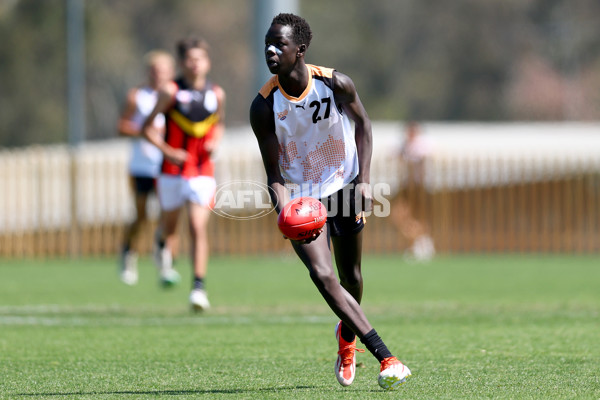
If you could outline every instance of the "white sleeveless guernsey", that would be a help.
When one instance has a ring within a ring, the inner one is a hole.
[[[141,177],[154,177],[158,176],[162,159],[162,155],[161,151],[142,137],[133,139],[132,152],[129,164],[129,171],[132,176]],[[136,92],[135,100],[136,104],[135,114],[132,116],[131,120],[136,126],[139,131],[145,120],[155,107],[157,100],[157,92],[148,87],[141,87]],[[163,128],[165,124],[165,120],[163,114],[158,114],[154,121],[154,125],[158,128]]]
[[[349,119],[337,106],[333,91],[333,69],[308,65],[309,79],[306,89],[299,97],[289,96],[280,86],[277,76],[272,77],[260,90],[260,94],[272,105],[274,116],[276,134],[279,142],[279,164],[281,173],[292,199],[302,196],[321,198],[329,196],[353,181],[359,170],[358,158],[354,134]]]

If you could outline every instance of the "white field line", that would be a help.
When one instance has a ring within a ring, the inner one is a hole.
[[[124,312],[128,310],[116,305],[104,306],[99,305],[73,306],[47,305],[25,305],[23,306],[0,306],[0,326],[105,326],[109,325],[128,326],[220,325],[224,324],[245,325],[257,323],[276,324],[296,324],[300,323],[319,324],[335,322],[335,318],[331,316],[315,315],[279,316],[259,315],[254,316],[226,315],[213,315],[209,314],[197,315],[167,315],[160,317],[148,315],[148,310],[144,310],[145,316],[137,316],[129,314],[120,316],[108,316],[104,313]],[[92,312],[90,316],[81,315]]]
[[[37,305],[0,306],[0,315],[5,314],[61,314],[84,313],[94,313],[115,312],[124,311],[125,309],[121,306],[116,304],[112,305],[84,305],[78,306],[50,304],[35,304]]]

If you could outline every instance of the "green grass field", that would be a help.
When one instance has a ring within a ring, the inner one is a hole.
[[[200,316],[190,313],[187,303],[189,279],[169,291],[159,287],[150,259],[142,259],[140,284],[128,288],[117,279],[115,259],[94,259],[38,262],[0,260],[0,398],[95,399],[163,398],[260,399],[600,399],[600,262],[597,256],[508,255],[504,256],[476,255],[441,257],[429,264],[409,264],[398,256],[367,256],[364,263],[365,291],[363,306],[370,320],[392,351],[411,368],[413,375],[397,392],[384,392],[377,386],[378,362],[368,353],[358,355],[357,380],[347,389],[337,383],[333,371],[337,348],[333,330],[337,321],[311,283],[303,266],[291,255],[268,258],[212,258],[207,284],[213,308]],[[178,266],[186,276],[190,268],[185,261]]]

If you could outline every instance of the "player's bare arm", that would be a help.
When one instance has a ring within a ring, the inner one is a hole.
[[[213,136],[211,140],[206,142],[205,147],[206,151],[212,152],[216,150],[220,142],[225,131],[225,106],[226,98],[225,91],[219,86],[215,85],[213,89],[216,95],[217,99],[218,108],[217,109],[217,114],[219,118],[219,122],[215,125],[214,132]]]
[[[372,153],[372,132],[371,123],[367,113],[359,97],[353,82],[347,75],[335,71],[333,76],[334,78],[334,92],[338,103],[344,111],[355,124],[355,139],[357,148],[359,163],[359,172],[357,179],[356,194],[362,196],[363,211],[370,211],[372,208],[372,194],[370,184],[370,168]]]
[[[290,199],[290,195],[284,185],[284,180],[280,172],[278,160],[279,148],[279,143],[275,131],[274,118],[273,113],[267,102],[261,95],[257,95],[252,104],[250,110],[250,122],[258,143],[267,176],[267,183],[271,189],[270,193],[272,201],[278,213]]]
[[[136,111],[136,102],[137,88],[132,88],[134,89],[130,89],[127,95],[126,103],[120,117],[118,123],[118,131],[121,136],[134,137],[139,136],[141,133],[138,126],[132,121]]]
[[[146,138],[149,142],[155,145],[164,155],[168,159],[177,164],[183,164],[188,156],[187,152],[182,149],[174,149],[165,142],[160,132],[154,127],[154,119],[158,114],[167,112],[171,106],[175,94],[177,90],[175,84],[171,82],[159,90],[156,106],[145,121],[142,127],[142,136]]]

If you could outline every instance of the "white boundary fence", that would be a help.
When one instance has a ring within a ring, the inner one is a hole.
[[[76,227],[99,225],[123,225],[132,217],[133,209],[126,169],[129,155],[129,142],[123,138],[99,143],[89,142],[76,149],[71,149],[66,146],[35,146],[23,149],[0,150],[0,256],[12,253],[6,249],[8,242],[11,246],[23,235],[56,230],[69,232]],[[434,153],[427,163],[425,190],[432,195],[444,191],[473,190],[517,184],[528,184],[585,175],[587,190],[592,192],[591,201],[597,201],[600,170],[600,123],[518,123],[496,124],[472,123],[423,123],[423,132],[433,144]],[[256,140],[248,126],[236,128],[229,128],[215,159],[218,183],[239,180],[266,182]],[[384,182],[390,185],[392,194],[396,193],[404,179],[405,170],[401,168],[398,153],[403,134],[402,124],[398,122],[379,122],[373,124],[374,148],[371,183]],[[598,214],[593,214],[592,234],[598,230]],[[158,214],[158,206],[155,200],[149,214],[155,218]],[[592,204],[590,209],[598,212],[598,204]]]

